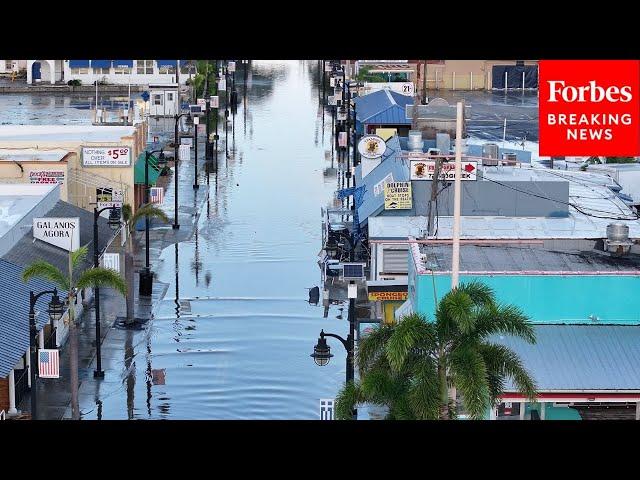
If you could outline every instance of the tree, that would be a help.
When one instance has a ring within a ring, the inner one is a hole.
[[[403,317],[398,324],[381,326],[360,341],[356,357],[361,380],[345,384],[336,399],[336,418],[351,419],[351,410],[361,403],[370,403],[389,407],[388,419],[455,419],[455,389],[459,391],[464,408],[473,419],[482,419],[489,407],[493,406],[501,395],[507,378],[511,378],[519,391],[533,402],[537,396],[534,382],[515,353],[507,347],[489,342],[488,337],[495,334],[507,334],[521,338],[530,343],[535,343],[534,329],[526,316],[515,306],[498,304],[490,287],[480,282],[471,282],[449,291],[438,304],[434,322],[429,322],[423,315],[413,314]]]
[[[122,210],[123,218],[126,224],[125,227],[127,234],[127,245],[125,251],[125,274],[127,290],[126,301],[126,313],[125,324],[130,325],[134,323],[134,303],[133,250],[132,233],[135,226],[139,220],[148,216],[151,219],[158,219],[164,223],[168,223],[169,219],[161,209],[151,204],[146,204],[142,206],[136,211],[135,215],[132,214],[132,210],[130,204],[124,204]]]
[[[126,295],[126,284],[120,275],[113,270],[104,268],[93,268],[80,272],[76,272],[87,256],[88,250],[86,245],[74,251],[69,253],[69,271],[66,275],[59,269],[50,263],[43,260],[38,260],[25,267],[22,274],[22,280],[26,282],[33,278],[40,278],[54,283],[62,290],[67,291],[69,336],[70,348],[70,370],[72,418],[76,421],[80,419],[78,396],[79,381],[78,376],[78,337],[74,312],[75,298],[79,291],[85,288],[99,288],[108,287],[116,290],[123,295]]]

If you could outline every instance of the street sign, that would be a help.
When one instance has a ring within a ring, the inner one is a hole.
[[[334,420],[334,399],[320,399],[320,420]]]
[[[412,195],[411,182],[390,182],[384,184],[384,209],[388,210],[412,209]]]
[[[213,108],[219,108],[219,97],[217,96],[210,96],[210,107]]]
[[[409,96],[413,96],[414,94],[414,84],[410,82],[406,82],[408,83],[403,83],[401,86],[401,93],[404,95]]]
[[[432,180],[435,169],[435,160],[410,160],[410,164],[411,180]],[[461,172],[462,173],[461,180],[466,181],[473,181],[477,180],[476,174],[477,172],[477,161],[462,161],[461,164],[462,167]],[[442,162],[440,167],[439,180],[455,181],[455,162]]]
[[[104,253],[102,259],[102,267],[113,270],[120,273],[120,255],[117,253]]]
[[[104,208],[109,208],[113,207],[120,208],[122,207],[123,202],[109,201],[98,201],[96,206],[98,210],[100,210]]]
[[[386,144],[384,140],[380,137],[376,135],[367,135],[362,137],[358,143],[358,150],[361,156],[365,158],[372,159],[377,158],[382,156],[386,150]]]

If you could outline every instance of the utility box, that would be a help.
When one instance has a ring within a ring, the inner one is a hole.
[[[179,97],[178,84],[150,84],[149,87],[150,100],[149,115],[153,117],[172,117],[179,112]]]

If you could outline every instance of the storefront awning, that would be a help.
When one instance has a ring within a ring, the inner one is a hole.
[[[133,60],[113,60],[113,66],[116,68],[132,68],[133,66]]]
[[[111,66],[111,60],[91,60],[91,64],[92,68],[110,68]]]
[[[134,166],[134,174],[135,184],[145,185],[145,154],[143,151],[138,157]],[[160,174],[160,168],[158,164],[157,158],[152,155],[149,159],[149,169],[148,171],[149,185],[155,185]]]
[[[69,67],[72,68],[88,68],[89,66],[89,60],[70,60],[69,63]]]
[[[174,67],[175,69],[177,62],[177,60],[156,60],[158,67],[158,68],[165,67]]]

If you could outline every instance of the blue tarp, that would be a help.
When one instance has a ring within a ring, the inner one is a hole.
[[[113,66],[117,68],[132,68],[133,66],[133,60],[113,60]]]
[[[163,67],[176,67],[177,61],[178,60],[156,60],[158,67],[158,68]]]
[[[89,60],[70,60],[69,63],[69,67],[72,68],[88,68],[89,66]]]
[[[91,64],[92,68],[110,68],[111,66],[111,60],[91,60]]]

